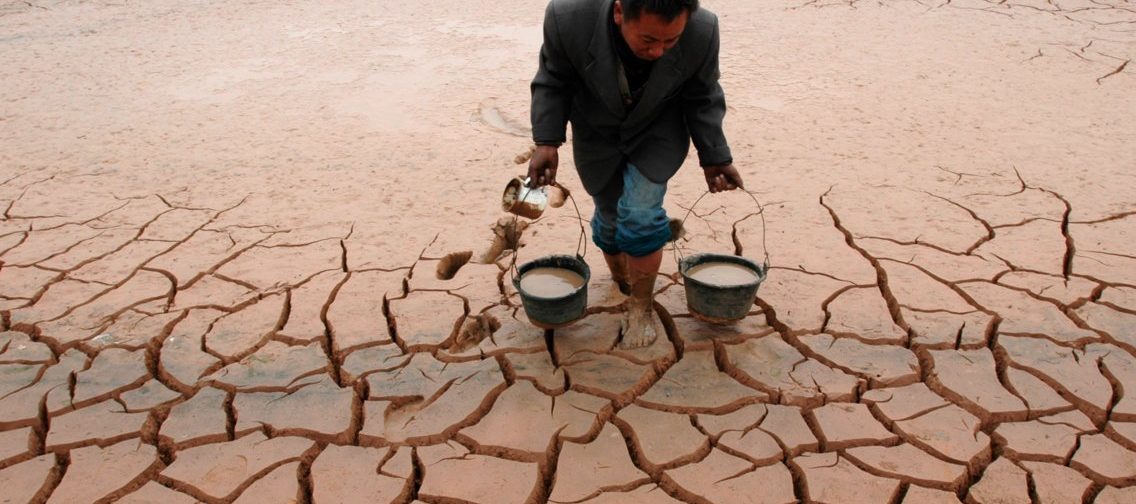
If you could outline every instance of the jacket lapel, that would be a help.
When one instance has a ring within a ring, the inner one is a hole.
[[[666,96],[675,84],[681,77],[681,72],[679,65],[681,58],[681,47],[676,45],[654,64],[639,102],[625,120],[625,124],[632,124],[648,116]]]
[[[611,12],[611,6],[614,0],[605,2],[605,6],[601,8],[589,47],[589,52],[593,60],[585,66],[584,71],[586,80],[596,92],[597,96],[612,113],[622,119],[626,116],[626,110],[619,93],[619,89],[616,57],[609,27]]]

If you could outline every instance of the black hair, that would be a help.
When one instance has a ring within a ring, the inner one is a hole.
[[[699,0],[619,0],[622,6],[624,18],[630,20],[636,20],[644,11],[660,16],[670,23],[684,11],[692,15],[699,7]]]

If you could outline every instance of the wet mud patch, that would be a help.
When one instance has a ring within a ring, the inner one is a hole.
[[[510,135],[525,138],[529,138],[531,129],[522,124],[502,114],[500,110],[495,106],[487,104],[482,104],[479,108],[476,118],[477,121],[493,130]]]

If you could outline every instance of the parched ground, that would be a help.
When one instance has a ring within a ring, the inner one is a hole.
[[[528,83],[535,69],[543,1],[389,2],[5,0],[0,12],[0,502],[527,502],[1136,503],[1136,93],[1136,5],[1128,0],[704,1],[722,20],[722,82],[730,105],[726,126],[738,165],[764,210],[740,193],[708,196],[690,213],[680,251],[737,253],[773,265],[749,316],[732,326],[711,326],[691,317],[673,260],[667,259],[656,302],[666,336],[645,350],[620,350],[616,295],[593,246],[589,314],[575,325],[546,333],[528,324],[506,267],[519,240],[519,260],[575,250],[579,227],[569,204],[518,230],[499,211],[500,190],[522,168],[513,159],[527,149]],[[681,219],[706,188],[692,158],[671,184],[667,208]],[[592,213],[564,148],[562,178],[588,217]]]

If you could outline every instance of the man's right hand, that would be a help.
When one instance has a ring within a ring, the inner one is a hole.
[[[538,145],[535,150],[530,160],[528,172],[529,186],[535,188],[555,184],[558,161],[558,147],[550,145]]]

